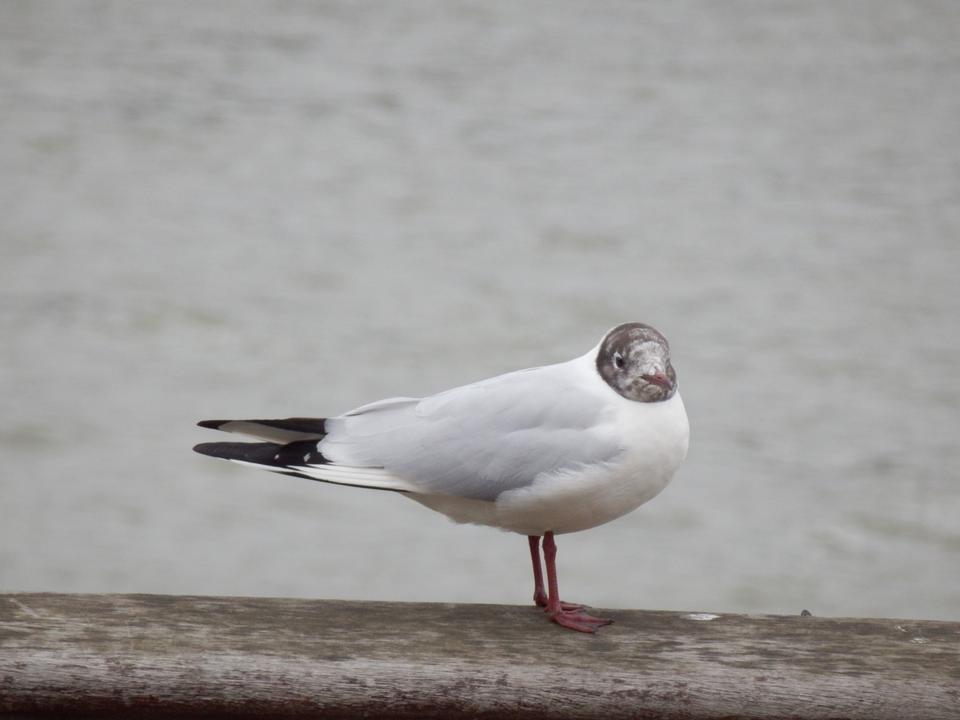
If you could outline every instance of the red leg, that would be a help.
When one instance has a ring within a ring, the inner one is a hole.
[[[556,556],[556,548],[552,531],[544,534],[543,547],[549,591],[546,612],[552,621],[564,627],[582,632],[593,633],[600,627],[612,623],[612,620],[593,617],[581,611],[583,607],[575,608],[565,608],[559,599],[558,583],[555,560]]]
[[[544,588],[540,559],[540,536],[528,536],[530,550],[533,570],[535,588],[533,597],[535,605],[542,608],[546,608],[548,604],[548,596]],[[581,610],[585,606],[573,603],[561,602],[561,608],[565,610]]]
[[[540,536],[532,535],[528,537],[533,569],[534,581],[535,586],[533,599],[536,606],[546,608],[548,600],[547,595],[544,589],[540,558]]]

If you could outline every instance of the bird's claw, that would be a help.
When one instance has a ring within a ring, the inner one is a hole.
[[[552,612],[548,611],[548,615],[553,622],[563,627],[585,633],[594,633],[601,627],[613,623],[614,620],[594,617],[582,612],[582,606],[579,610],[562,608],[560,610]]]
[[[561,601],[560,604],[562,610],[567,611],[577,611],[585,609],[587,607],[582,604],[572,603]],[[548,599],[546,594],[540,595],[534,595],[534,602],[537,607],[548,609]]]

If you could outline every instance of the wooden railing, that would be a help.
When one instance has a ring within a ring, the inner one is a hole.
[[[617,622],[591,637],[552,626],[535,607],[326,601],[285,599],[127,595],[0,594],[0,712],[20,718],[48,716],[150,718],[162,717],[373,718],[832,718],[960,719],[960,622],[712,614],[668,611],[603,610]]]

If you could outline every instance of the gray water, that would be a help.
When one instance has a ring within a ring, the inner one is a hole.
[[[560,580],[565,597],[601,606],[960,619],[960,384],[957,373],[960,344],[960,5],[955,2],[408,2],[127,3],[5,1],[0,17],[0,589],[224,594],[525,603],[531,592],[525,539],[485,528],[459,526],[400,497],[277,476],[196,456],[189,447],[217,435],[193,426],[202,417],[329,415],[384,396],[424,394],[520,367],[562,360],[587,351],[610,326],[629,319],[651,322],[670,337],[692,428],[690,457],[666,492],[639,511],[601,528],[559,538]]]

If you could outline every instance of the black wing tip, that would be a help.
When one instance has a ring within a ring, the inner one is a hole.
[[[314,464],[323,464],[328,461],[316,449],[316,441],[298,441],[284,445],[273,443],[218,442],[202,443],[193,447],[194,451],[200,454],[221,459],[246,461],[269,468],[282,468],[275,471],[281,474],[337,485],[343,485],[351,487],[365,487],[304,474],[288,466],[310,461]],[[388,488],[366,488],[407,494],[407,490]]]
[[[238,459],[242,454],[239,450],[241,445],[249,445],[246,443],[236,443],[211,442],[198,444],[193,447],[194,452],[207,456],[226,459]]]
[[[220,430],[223,426],[232,422],[245,423],[273,428],[322,437],[326,434],[326,418],[312,418],[294,417],[296,418],[276,419],[225,420],[203,420],[196,423],[199,427],[216,430]]]
[[[325,418],[316,418],[295,417],[283,419],[263,419],[246,421],[253,423],[275,428],[313,435],[320,437],[326,435]]]
[[[197,444],[193,449],[197,453],[221,459],[237,460],[272,467],[282,467],[325,464],[327,461],[317,448],[317,440],[306,440],[282,444],[267,442],[259,443],[237,442],[214,442]]]

